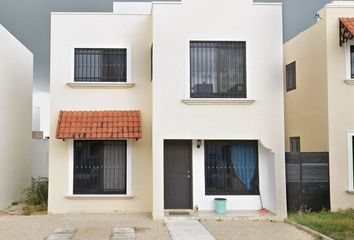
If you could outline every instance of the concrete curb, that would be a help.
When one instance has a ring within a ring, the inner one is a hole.
[[[300,230],[304,231],[310,234],[315,237],[317,237],[321,239],[328,240],[335,240],[331,238],[312,229],[297,223],[292,221],[288,219],[285,219],[284,222],[297,228]]]

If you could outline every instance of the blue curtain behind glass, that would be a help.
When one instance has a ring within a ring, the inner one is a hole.
[[[257,166],[257,162],[258,156],[257,147],[258,146],[253,143],[250,142],[246,143],[234,143],[232,146],[231,150],[231,154],[232,162],[234,167],[235,173],[239,178],[245,185],[248,191],[249,190],[250,190],[252,185],[251,184],[256,172]]]

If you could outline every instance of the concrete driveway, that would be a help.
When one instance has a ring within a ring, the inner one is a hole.
[[[171,238],[163,222],[164,221],[152,221],[150,214],[66,214],[64,215],[46,215],[18,216],[0,215],[0,240],[42,240],[50,235],[55,228],[68,227],[77,227],[78,230],[74,238],[76,240],[102,240],[109,239],[113,227],[132,227],[136,229],[136,233],[137,239],[148,240],[166,240]],[[311,236],[285,223],[260,222],[238,221],[233,221],[227,220],[223,221],[209,220],[203,220],[202,223],[216,239],[224,240],[239,239],[245,240],[249,239],[256,240],[266,239],[277,240],[313,240]]]

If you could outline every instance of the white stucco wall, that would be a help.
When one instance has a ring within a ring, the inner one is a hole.
[[[32,102],[33,61],[33,54],[24,46],[0,24],[0,82],[1,86],[0,91],[0,131],[2,136],[0,140],[0,209],[5,208],[13,202],[18,201],[25,187],[29,186],[30,180],[30,160],[31,156]]]
[[[271,149],[274,155],[275,194],[276,206],[272,207],[279,217],[286,217],[284,146],[283,78],[282,71],[282,9],[280,4],[253,4],[251,0],[247,1],[238,1],[228,0],[216,1],[195,0],[178,3],[153,3],[153,41],[154,47],[153,66],[153,191],[153,218],[162,218],[164,210],[163,197],[163,139],[256,139],[261,141],[267,149]],[[188,40],[225,40],[246,41],[247,49],[247,94],[249,99],[256,100],[252,105],[188,105],[182,102],[189,90],[188,67]],[[196,193],[201,210],[210,208],[210,201],[200,193]],[[248,203],[256,210],[259,206],[259,200]],[[194,177],[201,179],[201,176],[195,173]],[[234,204],[229,202],[230,206]]]
[[[151,91],[150,54],[151,48],[151,15],[120,15],[112,13],[52,13],[51,49],[51,89],[49,163],[49,213],[78,212],[104,212],[127,211],[150,212],[152,208],[151,159]],[[131,145],[132,159],[132,167],[131,186],[133,198],[106,197],[69,199],[65,195],[70,195],[69,188],[69,177],[70,141],[63,141],[55,138],[56,126],[60,110],[140,110],[142,118],[143,138],[137,141],[133,140]],[[67,82],[73,82],[72,73],[74,58],[74,47],[92,47],[101,48],[120,47],[123,46],[130,46],[131,56],[131,82],[136,83],[134,87],[125,89],[111,88],[101,88],[77,89],[68,87]]]
[[[32,151],[31,172],[31,176],[36,178],[39,177],[48,177],[48,157],[49,139],[32,139]]]

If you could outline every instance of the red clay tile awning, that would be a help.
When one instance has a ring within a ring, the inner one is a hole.
[[[57,139],[93,140],[125,139],[137,139],[142,138],[142,132],[140,111],[60,111],[56,134]]]
[[[339,25],[340,37],[340,46],[353,38],[354,34],[354,18],[352,17],[341,17],[340,19],[339,17],[339,21],[340,27]]]

